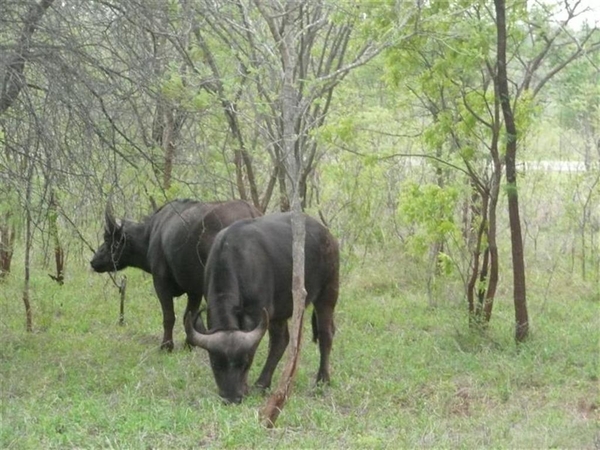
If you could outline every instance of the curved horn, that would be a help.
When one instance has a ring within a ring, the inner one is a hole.
[[[201,315],[201,311],[198,311],[193,318],[191,312],[187,312],[184,320],[184,324],[188,342],[194,345],[210,351],[218,346],[220,340],[217,335],[206,334],[206,330]]]
[[[187,313],[184,322],[188,342],[209,351],[216,351],[225,349],[236,344],[241,347],[249,349],[257,346],[269,327],[269,316],[267,310],[263,308],[261,321],[252,331],[246,332],[237,330],[231,333],[223,332],[218,332],[211,334],[207,334],[199,311],[194,319],[189,312]]]

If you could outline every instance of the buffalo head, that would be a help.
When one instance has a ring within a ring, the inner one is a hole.
[[[114,218],[112,214],[110,205],[107,205],[105,212],[105,218],[104,241],[94,255],[90,263],[94,271],[101,273],[120,270],[126,267],[127,254],[129,253],[127,237],[120,220]]]
[[[211,332],[206,331],[199,312],[194,319],[189,313],[185,318],[185,326],[188,343],[203,348],[208,351],[211,366],[220,395],[227,403],[240,403],[248,391],[247,377],[256,351],[261,340],[268,328],[269,318],[267,311],[263,309],[262,318],[259,324],[252,331],[232,330],[226,330]]]

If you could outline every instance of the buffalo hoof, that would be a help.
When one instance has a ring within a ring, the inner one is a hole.
[[[270,388],[270,386],[265,386],[262,384],[256,383],[252,386],[251,393],[258,393],[262,395],[265,395]]]
[[[172,352],[174,348],[174,344],[173,341],[163,341],[161,345],[161,350],[164,350],[168,352]]]
[[[316,383],[317,385],[326,384],[330,384],[330,376],[328,372],[321,371],[317,374]]]
[[[243,396],[238,396],[234,397],[228,398],[223,397],[221,398],[224,404],[228,405],[239,404],[242,402],[243,398]]]

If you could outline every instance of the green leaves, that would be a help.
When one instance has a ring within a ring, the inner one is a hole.
[[[183,79],[177,68],[171,67],[167,73],[166,72],[165,78],[160,87],[161,92],[167,99],[174,100],[180,100],[186,97],[186,90],[183,81]]]
[[[400,222],[411,225],[414,230],[413,238],[417,248],[423,251],[430,242],[441,240],[456,232],[457,228],[454,222],[454,214],[459,196],[457,190],[452,187],[445,188],[432,184],[419,184],[409,181],[402,186],[399,197],[399,204],[397,212],[397,217]]]

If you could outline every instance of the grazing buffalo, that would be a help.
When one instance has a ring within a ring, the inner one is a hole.
[[[258,218],[239,221],[218,233],[209,256],[205,272],[205,295],[208,305],[207,332],[198,313],[195,317],[190,314],[184,319],[188,342],[208,350],[212,370],[221,396],[226,402],[239,403],[247,392],[247,376],[260,340],[268,328],[270,342],[268,355],[263,369],[255,385],[263,390],[271,385],[273,373],[288,344],[289,335],[287,322],[293,311],[292,286],[292,240],[291,213],[279,213]],[[321,360],[316,382],[329,382],[329,359],[334,331],[333,315],[338,296],[339,280],[339,253],[337,241],[324,226],[310,216],[305,216],[306,231],[305,254],[305,286],[307,294],[306,303],[314,306],[312,318],[313,340],[319,342]]]
[[[93,270],[100,273],[121,270],[127,267],[136,267],[152,274],[154,286],[162,308],[164,333],[161,347],[168,350],[173,350],[173,329],[175,321],[173,298],[186,293],[188,298],[186,312],[198,312],[203,292],[203,276],[204,268],[213,240],[220,230],[240,219],[257,217],[262,214],[254,207],[243,201],[214,202],[204,203],[188,200],[175,200],[164,205],[140,223],[125,220],[121,221],[115,219],[107,208],[105,218],[104,242],[94,255],[90,263]]]

